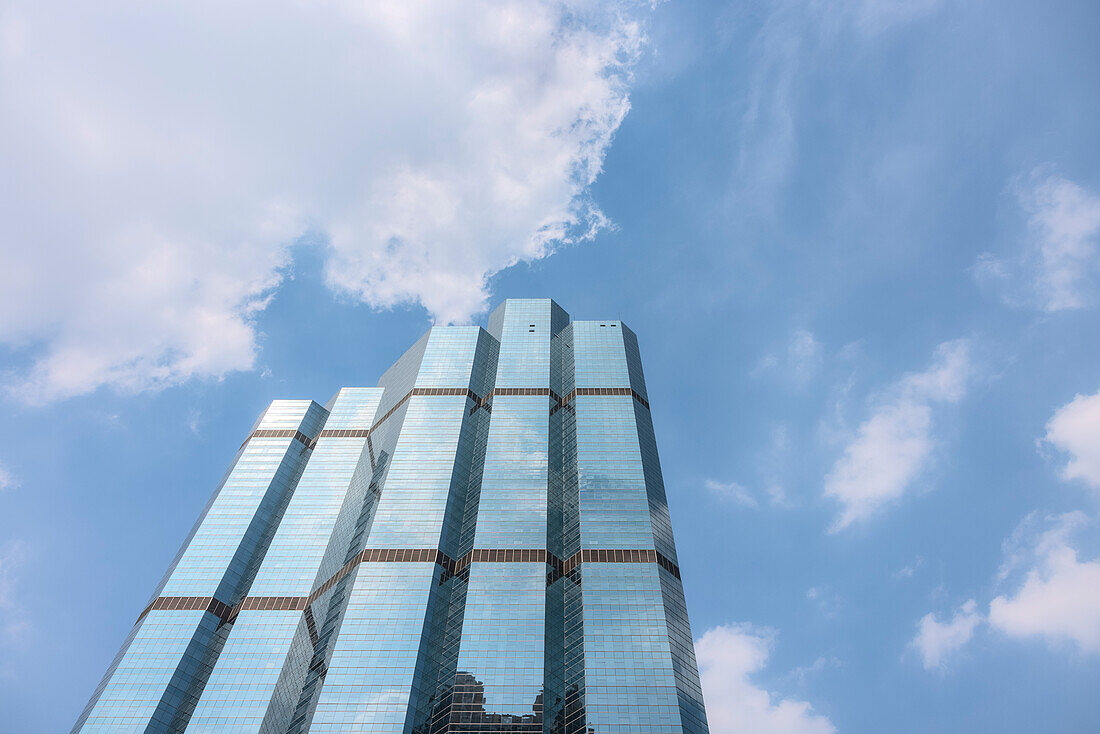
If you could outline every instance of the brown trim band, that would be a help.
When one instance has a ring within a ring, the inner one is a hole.
[[[324,429],[318,434],[318,438],[327,437],[342,437],[364,438],[369,437],[370,429]]]
[[[579,396],[631,396],[649,411],[650,403],[632,388],[626,387],[610,387],[608,388],[576,388],[563,397],[558,399],[557,404],[550,412],[552,416],[559,409],[568,407]]]
[[[306,606],[304,597],[297,597],[252,596],[244,598],[235,608],[235,612],[247,610],[304,610]]]
[[[494,388],[487,394],[487,399],[496,396],[549,396],[557,402],[560,401],[560,397],[551,388]]]
[[[148,612],[156,610],[181,611],[205,611],[213,614],[223,621],[228,619],[234,608],[214,597],[176,596],[161,596],[153,600],[141,613],[138,618],[139,622]]]
[[[567,395],[562,401],[567,403],[577,396],[592,395],[599,396],[624,395],[630,395],[649,410],[649,402],[632,388],[626,387],[612,387],[610,388],[576,388]]]
[[[474,549],[455,560],[437,549],[391,548],[374,548],[361,551],[307,597],[265,596],[249,596],[233,607],[213,597],[174,596],[157,598],[140,613],[138,622],[152,610],[199,610],[211,612],[223,622],[233,622],[241,611],[251,610],[308,611],[314,602],[361,563],[396,562],[433,562],[439,565],[450,575],[462,573],[473,563],[544,563],[552,568],[551,582],[574,571],[581,563],[656,563],[679,580],[681,575],[678,566],[661,553],[652,549],[584,549],[575,553],[564,561],[545,549]]]
[[[556,405],[551,412],[566,406],[578,396],[592,395],[603,396],[630,395],[648,409],[650,408],[649,402],[632,388],[628,387],[607,387],[605,388],[576,388],[564,397],[560,396],[549,388],[495,388],[488,393],[485,400],[491,400],[494,396],[505,395],[514,395],[527,396],[546,395],[553,399]]]
[[[311,439],[306,435],[295,429],[256,429],[247,437],[240,447],[243,448],[248,442],[254,438],[290,438],[298,441],[308,448],[312,448],[316,439]]]

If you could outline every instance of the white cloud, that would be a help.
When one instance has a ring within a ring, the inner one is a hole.
[[[924,561],[923,557],[918,555],[913,562],[899,569],[892,574],[893,578],[897,580],[912,578],[919,569],[923,566]]]
[[[816,605],[821,614],[828,618],[836,618],[842,609],[844,604],[843,600],[837,593],[833,592],[826,588],[816,587],[812,587],[807,590],[805,597]]]
[[[794,669],[784,676],[782,680],[788,680],[793,682],[798,685],[805,685],[809,679],[819,674],[828,668],[837,668],[842,667],[842,661],[834,657],[828,658],[822,657],[818,657],[813,663],[807,666],[800,666]]]
[[[932,444],[931,408],[927,403],[907,402],[882,406],[859,429],[856,439],[848,445],[843,456],[825,479],[825,495],[839,500],[844,508],[833,529],[842,529],[854,522],[868,518],[884,504],[901,496],[919,472],[930,455]]]
[[[790,500],[784,487],[780,484],[776,483],[772,483],[767,486],[765,491],[772,506],[784,509],[789,509],[795,507],[794,503]]]
[[[910,644],[921,656],[924,668],[930,670],[942,667],[947,657],[970,641],[976,628],[982,621],[982,615],[978,613],[976,601],[971,599],[958,608],[950,621],[939,622],[932,613],[925,615],[918,624],[918,633]]]
[[[787,4],[777,4],[752,43],[752,69],[748,89],[747,108],[740,122],[738,161],[735,179],[740,197],[749,199],[759,206],[768,206],[776,190],[783,185],[797,157],[797,123],[804,48],[813,42],[813,35],[797,13],[791,13]]]
[[[841,502],[842,511],[832,529],[837,531],[871,516],[888,503],[901,497],[928,462],[934,445],[933,426],[933,406],[938,403],[954,403],[963,397],[972,371],[969,344],[965,339],[939,344],[933,365],[926,371],[907,375],[889,390],[868,419],[863,422],[825,479],[824,494]]]
[[[772,427],[768,450],[761,454],[761,469],[764,476],[765,492],[772,507],[783,509],[790,509],[796,507],[797,503],[788,493],[786,485],[792,483],[790,475],[794,461],[791,455],[790,427],[785,423],[779,423]]]
[[[17,487],[18,483],[9,471],[2,465],[0,465],[0,492]]]
[[[797,381],[803,384],[809,381],[819,368],[822,359],[821,346],[812,333],[806,330],[800,329],[795,332],[788,346],[788,362]]]
[[[713,495],[721,500],[730,502],[747,507],[756,507],[758,503],[755,497],[743,486],[736,482],[721,482],[711,479],[707,479],[704,483],[707,490]]]
[[[1076,395],[1072,401],[1056,410],[1046,426],[1046,435],[1044,440],[1062,451],[1072,456],[1061,474],[1068,480],[1081,479],[1094,488],[1100,489],[1100,391],[1092,395]]]
[[[440,322],[464,321],[485,307],[491,274],[584,238],[607,223],[586,193],[627,110],[631,68],[644,42],[644,3],[591,4],[566,0],[450,3],[409,0],[365,4],[343,0],[216,3],[76,4],[14,0],[0,12],[0,151],[6,171],[0,197],[0,341],[18,350],[30,367],[7,380],[24,399],[44,401],[88,392],[105,385],[124,390],[142,390],[254,367],[257,348],[255,321],[291,265],[290,245],[307,231],[328,240],[326,279],[335,291],[380,307],[419,302]]]
[[[1083,653],[1100,654],[1100,559],[1079,560],[1080,552],[1070,541],[1073,536],[1092,522],[1084,513],[1078,511],[1042,518],[1033,512],[1024,519],[1004,544],[1005,558],[996,578],[997,585],[1011,585],[1011,590],[992,599],[987,617],[978,612],[976,602],[970,599],[958,609],[950,621],[940,622],[930,613],[918,622],[918,633],[910,645],[920,653],[926,669],[942,668],[946,658],[970,641],[977,627],[984,623],[1010,637],[1042,639],[1053,646],[1073,645]]]
[[[747,625],[724,625],[708,630],[695,644],[710,730],[714,734],[832,734],[837,730],[827,717],[815,713],[808,702],[791,699],[773,700],[773,695],[750,680],[751,676],[765,667],[773,645],[774,633]]]
[[[201,426],[203,422],[202,412],[196,409],[191,409],[188,414],[186,424],[189,431],[194,435],[200,435]]]
[[[1022,204],[1030,213],[1029,223],[1034,235],[1032,256],[1035,268],[1035,285],[1042,307],[1048,311],[1082,308],[1095,303],[1097,283],[1095,278],[1100,272],[1100,262],[1097,239],[1100,234],[1100,199],[1071,181],[1055,176],[1050,176],[1021,193]]]
[[[754,507],[765,502],[772,508],[781,509],[791,509],[798,505],[797,497],[793,497],[788,493],[787,485],[792,483],[791,472],[794,461],[791,455],[791,450],[788,425],[780,421],[771,428],[767,447],[756,452],[756,465],[753,472],[756,478],[753,484],[757,489],[753,491],[736,482],[726,483],[708,479],[707,488],[715,495],[748,506]]]
[[[9,642],[18,642],[29,627],[29,623],[17,597],[18,570],[25,564],[25,547],[22,541],[10,540],[0,547],[0,641]]]
[[[1086,308],[1095,305],[1100,287],[1100,197],[1063,177],[1047,174],[1038,169],[1016,187],[1019,204],[1028,216],[1029,241],[1021,254],[1004,260],[988,253],[981,255],[973,270],[978,280],[1002,287],[1009,303],[1028,303],[1048,312]]]
[[[781,357],[771,352],[762,358],[753,372],[758,373],[766,371],[778,371],[791,380],[796,386],[803,387],[809,383],[820,369],[823,359],[821,345],[809,330],[799,329],[794,332],[785,348],[785,354]]]
[[[1080,561],[1078,551],[1070,543],[1071,534],[1090,523],[1082,512],[1074,512],[1047,519],[1048,528],[1036,537],[1029,530],[1036,520],[1030,516],[1015,534],[1009,544],[1006,563],[1000,575],[1004,579],[1016,570],[1023,569],[1023,581],[1014,592],[994,598],[990,605],[989,620],[992,626],[1008,635],[1016,637],[1037,637],[1054,644],[1074,643],[1082,652],[1100,653],[1100,560]]]
[[[817,87],[811,82],[822,67],[822,59],[836,53],[839,49],[850,50],[853,40],[862,45],[870,43],[887,31],[899,30],[934,13],[943,4],[943,0],[823,0],[815,2],[775,2],[749,50],[751,64],[745,112],[740,120],[738,161],[735,182],[737,196],[765,211],[774,206],[775,193],[785,185],[800,153],[801,128],[808,111],[815,120],[822,114],[816,99]]]
[[[877,34],[897,26],[914,21],[932,14],[943,4],[943,0],[851,0],[847,4],[853,14],[857,27],[867,34]]]

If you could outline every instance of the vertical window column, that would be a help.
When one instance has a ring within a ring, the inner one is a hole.
[[[599,731],[643,730],[651,734],[675,734],[707,731],[685,717],[690,701],[699,697],[693,658],[690,673],[681,670],[686,659],[682,639],[687,619],[678,615],[683,606],[680,582],[665,566],[675,562],[675,552],[648,410],[648,400],[635,335],[618,321],[572,323],[575,388],[576,461],[580,548],[601,553],[580,565],[583,604],[584,726]],[[648,551],[666,558],[666,563],[608,562],[602,552],[615,549]],[[575,729],[582,732],[581,721],[575,721]]]
[[[550,432],[550,409],[557,403],[552,396],[552,341],[569,320],[564,311],[549,299],[508,300],[489,317],[489,330],[500,342],[478,504],[468,510],[468,524],[473,526],[470,546],[472,550],[463,608],[452,613],[462,614],[454,624],[457,655],[452,678],[442,680],[441,697],[450,703],[445,715],[434,722],[433,732],[524,732],[539,734],[543,731],[547,656],[547,582],[551,569],[547,562],[549,505],[560,502],[560,471],[550,475],[550,448],[561,439]],[[508,550],[536,551],[513,558],[538,558],[536,562],[514,560]],[[560,684],[551,694],[560,703]],[[553,549],[560,552],[560,538]],[[560,509],[554,521],[560,523]]]
[[[356,522],[373,469],[366,442],[382,397],[383,388],[344,388],[331,400],[328,419],[249,592],[253,598],[306,597],[341,566],[351,535],[336,528]],[[329,593],[298,610],[251,608],[240,611],[188,727],[188,732],[221,732],[232,726],[234,732],[285,731],[291,720],[314,655],[318,620],[324,620]]]
[[[433,560],[417,561],[362,563],[352,584],[344,618],[334,634],[333,652],[308,730],[312,732],[370,731],[399,733],[427,725],[431,718],[452,592],[459,581]],[[477,327],[435,327],[431,331],[418,368],[414,394],[408,399],[403,422],[387,472],[385,490],[379,500],[365,544],[368,549],[433,549],[454,558],[473,474],[480,478],[477,440],[484,411],[467,391],[483,398],[492,381],[496,347],[493,338]]]
[[[260,418],[154,596],[168,603],[152,607],[139,621],[129,643],[105,678],[73,731],[86,732],[116,732],[126,730],[158,732],[179,731],[186,725],[224,642],[227,628],[222,617],[203,608],[170,609],[173,599],[213,599],[223,608],[237,604],[249,587],[310,454],[307,443],[319,433],[329,412],[313,401],[274,401]]]

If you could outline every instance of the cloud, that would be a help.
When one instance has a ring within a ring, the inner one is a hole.
[[[913,562],[903,567],[892,573],[892,577],[896,580],[912,578],[916,572],[918,570],[923,566],[924,562],[923,557],[918,555]]]
[[[846,4],[853,16],[856,26],[866,34],[871,35],[881,33],[897,26],[916,21],[937,11],[943,4],[943,0],[852,0]]]
[[[982,619],[975,600],[971,599],[958,608],[950,621],[940,623],[932,613],[925,615],[918,624],[918,633],[910,644],[921,656],[924,668],[930,670],[943,667],[945,658],[969,642]]]
[[[335,293],[381,308],[419,302],[439,322],[465,322],[485,307],[492,274],[592,236],[608,222],[587,194],[627,109],[631,70],[643,46],[648,4],[628,2],[593,4],[562,0],[452,3],[406,0],[363,4],[346,0],[159,3],[140,10],[116,3],[71,6],[15,0],[0,11],[0,151],[7,173],[0,197],[0,338],[25,366],[5,381],[26,401],[50,401],[104,387],[133,392],[254,368],[258,346],[255,321],[292,267],[291,245],[304,235],[326,244],[326,280]]]
[[[1095,489],[1100,489],[1100,391],[1092,395],[1076,395],[1072,401],[1056,410],[1046,426],[1046,434],[1044,441],[1072,457],[1062,471],[1062,475],[1066,480],[1081,479]]]
[[[711,734],[832,734],[837,730],[827,717],[815,713],[808,702],[791,699],[773,700],[772,694],[751,682],[750,677],[764,668],[770,655],[775,635],[769,630],[734,624],[710,628],[695,644]]]
[[[782,422],[775,425],[771,431],[768,449],[760,454],[761,472],[763,477],[766,494],[772,507],[783,509],[791,509],[797,506],[797,502],[789,496],[785,485],[791,483],[791,473],[793,462],[789,426]]]
[[[822,657],[818,657],[813,663],[807,666],[800,666],[792,670],[787,674],[783,676],[782,680],[794,682],[797,685],[805,685],[808,680],[829,668],[837,668],[842,667],[843,663],[841,660],[835,657],[828,658]]]
[[[1031,255],[1035,266],[1035,285],[1043,310],[1052,311],[1081,308],[1094,304],[1097,284],[1096,277],[1100,272],[1097,240],[1100,233],[1100,199],[1071,181],[1055,176],[1050,176],[1021,192],[1021,203],[1030,213],[1029,224],[1034,236]]]
[[[18,483],[9,471],[2,465],[0,465],[0,492],[11,489],[19,485]]]
[[[1000,259],[990,253],[982,253],[973,269],[978,281],[1000,287],[1009,302],[1032,305],[1048,313],[1095,306],[1100,288],[1100,197],[1061,176],[1046,174],[1038,169],[1016,186],[1018,204],[1028,216],[1029,237],[1023,252],[1014,258]]]
[[[791,13],[787,5],[778,3],[751,44],[752,70],[748,88],[747,108],[742,117],[738,137],[739,145],[736,181],[740,195],[751,199],[759,206],[769,201],[777,189],[782,186],[797,157],[797,124],[804,49],[814,40],[798,13]]]
[[[805,595],[807,599],[815,604],[820,612],[827,618],[836,618],[841,611],[844,605],[843,599],[837,594],[826,588],[812,587],[807,590]]]
[[[957,402],[964,396],[972,371],[969,343],[964,339],[939,344],[933,365],[926,371],[907,375],[889,390],[868,419],[863,422],[825,479],[824,495],[840,501],[843,510],[831,530],[837,531],[870,517],[888,503],[901,497],[928,462],[934,445],[933,426],[933,408],[936,404]]]
[[[816,96],[820,89],[813,76],[822,69],[822,59],[841,50],[851,50],[853,42],[862,47],[889,31],[899,30],[934,13],[944,4],[942,0],[826,0],[819,2],[775,2],[749,48],[751,70],[748,82],[746,109],[740,121],[738,161],[735,182],[737,193],[742,200],[768,211],[774,204],[776,192],[784,186],[799,157],[803,120],[818,120],[822,112]]]
[[[809,383],[820,369],[823,359],[821,345],[809,330],[799,329],[794,332],[785,349],[785,354],[781,356],[771,353],[764,356],[753,372],[778,371],[786,376],[798,387],[803,387]]]
[[[767,447],[761,449],[755,453],[756,460],[753,469],[755,490],[751,490],[737,482],[726,483],[715,480],[707,480],[707,487],[715,496],[747,506],[755,507],[766,502],[771,507],[777,509],[792,509],[799,505],[797,496],[793,497],[788,493],[787,485],[792,483],[791,473],[794,460],[791,455],[791,443],[788,435],[789,429],[788,424],[780,422],[772,426]]]
[[[201,411],[195,409],[191,409],[188,414],[186,425],[188,429],[192,434],[197,436],[200,435],[201,427],[203,419]]]
[[[995,597],[990,604],[989,621],[993,627],[1010,636],[1023,638],[1036,637],[1055,645],[1071,643],[1085,653],[1100,653],[1100,560],[1080,561],[1078,551],[1070,543],[1070,536],[1090,522],[1082,512],[1073,512],[1046,519],[1047,529],[1035,536],[1031,529],[1037,523],[1034,516],[1028,517],[1009,542],[1006,563],[1001,572],[1002,579],[1021,569],[1024,579],[1014,592]]]
[[[860,426],[856,439],[848,445],[842,458],[837,462],[825,481],[825,495],[839,500],[843,506],[841,515],[833,526],[834,530],[842,529],[854,522],[870,517],[884,504],[901,496],[923,467],[932,450],[932,431],[931,408],[927,403],[907,401],[880,407],[874,415]]]
[[[788,363],[797,381],[804,384],[810,380],[818,369],[822,360],[821,345],[810,331],[800,329],[795,332],[788,346]]]
[[[992,599],[987,617],[978,612],[976,602],[972,599],[960,606],[950,621],[940,622],[930,613],[918,622],[918,633],[909,646],[919,652],[926,669],[942,668],[946,658],[970,641],[979,625],[987,622],[994,629],[1013,638],[1038,638],[1054,646],[1073,645],[1082,653],[1100,654],[1100,559],[1079,560],[1080,553],[1071,542],[1073,535],[1093,522],[1083,513],[1077,511],[1043,518],[1033,512],[1024,519],[1004,544],[1005,557],[996,577],[997,585],[1011,585],[1011,590]]]
[[[765,490],[766,493],[772,506],[783,509],[790,509],[795,507],[795,503],[790,500],[785,489],[781,484],[774,483],[768,485]]]
[[[721,500],[748,507],[756,507],[758,504],[756,498],[743,486],[736,482],[721,482],[711,479],[706,479],[704,485],[710,493]]]
[[[29,628],[29,623],[17,597],[18,572],[25,563],[25,544],[19,540],[9,540],[0,547],[0,642],[18,642]]]

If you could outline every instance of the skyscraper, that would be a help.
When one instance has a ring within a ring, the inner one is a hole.
[[[636,336],[618,321],[574,321],[552,300],[507,300],[490,315],[488,327],[433,327],[384,374],[375,388],[342,388],[325,407],[308,400],[276,400],[264,411],[74,727],[74,732],[278,732],[656,734],[708,732]]]

